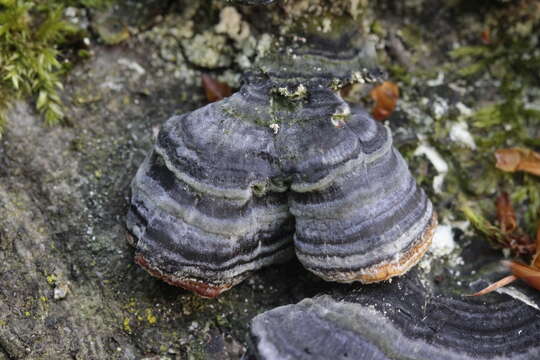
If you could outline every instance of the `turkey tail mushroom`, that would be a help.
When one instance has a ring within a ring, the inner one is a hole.
[[[337,360],[358,359],[391,360],[406,359],[483,360],[501,359],[530,360],[540,358],[540,344],[538,340],[540,296],[536,293],[523,294],[528,304],[504,295],[494,294],[487,299],[462,297],[453,290],[445,292],[425,279],[421,280],[415,270],[393,282],[364,288],[360,291],[342,295],[326,295],[305,299],[297,304],[282,306],[256,316],[251,322],[249,355],[243,358],[265,360],[278,359],[315,360],[333,359]]]
[[[402,274],[417,262],[429,245],[436,221],[432,206],[422,190],[417,187],[403,159],[393,147],[389,130],[376,122],[363,110],[344,101],[339,94],[339,87],[351,83],[372,81],[381,74],[374,65],[374,46],[350,32],[312,36],[307,43],[289,44],[280,56],[268,55],[245,79],[245,83],[238,92],[227,98],[184,115],[171,118],[162,127],[155,146],[133,179],[131,205],[127,221],[128,228],[135,238],[136,261],[154,276],[207,297],[214,297],[246,278],[251,272],[268,265],[287,260],[296,254],[305,267],[326,280],[374,282]]]
[[[302,159],[307,165],[301,180],[292,184],[290,208],[296,219],[295,248],[297,256],[306,268],[326,280],[344,282],[359,281],[365,283],[382,281],[404,273],[416,264],[429,247],[437,221],[432,204],[411,175],[403,158],[392,145],[390,130],[374,120],[361,108],[354,108],[343,128],[325,129],[324,145],[316,147],[310,145],[317,142],[317,136],[302,136],[294,140],[298,143],[305,143],[299,154],[306,154],[306,159]]]
[[[152,274],[171,284],[185,288],[205,297],[214,297],[241,281],[252,271],[274,262],[283,261],[292,257],[291,238],[294,221],[288,212],[286,193],[278,192],[263,194],[270,178],[278,174],[276,155],[272,145],[270,129],[239,121],[218,111],[218,107],[212,104],[187,115],[171,118],[161,129],[155,148],[142,165],[132,183],[132,203],[127,221],[128,227],[136,238],[137,262]]]

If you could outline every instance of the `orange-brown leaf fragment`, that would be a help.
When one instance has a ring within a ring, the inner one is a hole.
[[[509,148],[507,149],[500,149],[495,152],[496,161],[496,167],[507,172],[523,171],[540,176],[540,154],[531,150],[522,148]]]
[[[346,85],[340,89],[340,95],[344,98],[345,98],[349,95],[351,91],[353,86],[351,85]]]
[[[535,268],[531,266],[529,266],[513,261],[508,261],[510,262],[505,262],[507,266],[509,266],[513,274],[517,277],[523,280],[528,284],[538,290],[540,290],[540,269]]]
[[[482,41],[485,45],[489,45],[491,42],[490,30],[488,29],[484,29],[486,30],[482,31],[481,36]]]
[[[481,296],[487,294],[496,290],[497,289],[505,286],[518,279],[516,278],[519,278],[514,275],[510,275],[508,276],[503,278],[491,284],[485,288],[473,294],[467,296]]]
[[[497,218],[499,222],[500,226],[502,232],[507,233],[514,231],[517,227],[516,215],[513,207],[510,201],[508,193],[504,192],[496,199]]]
[[[228,96],[232,95],[232,91],[231,87],[227,84],[222,82],[217,81],[216,79],[204,73],[201,78],[203,89],[204,87],[206,97],[208,102],[213,102],[221,100]]]
[[[537,228],[536,239],[536,250],[537,254],[540,253],[540,221]]]
[[[399,89],[397,85],[390,81],[386,81],[378,86],[372,89],[371,94],[372,99],[376,102],[372,110],[372,114],[375,119],[379,120],[383,120],[390,116],[395,109],[399,96]]]
[[[539,224],[536,236],[536,249],[535,254],[531,263],[531,266],[536,267],[534,268],[540,269],[540,222]]]

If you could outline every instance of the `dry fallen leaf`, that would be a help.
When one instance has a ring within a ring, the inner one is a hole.
[[[504,248],[510,249],[513,255],[524,256],[530,256],[535,253],[536,245],[529,235],[518,226],[514,209],[511,203],[508,193],[502,192],[500,196],[496,199],[497,218],[499,223],[500,235],[497,239],[497,245]]]
[[[349,85],[351,84],[345,86],[340,89],[340,93],[341,97],[346,98],[350,93],[352,89],[353,85]]]
[[[503,263],[512,271],[512,275],[503,278],[470,296],[479,296],[487,294],[497,289],[507,285],[516,280],[521,279],[535,289],[540,290],[540,222],[537,229],[536,240],[535,242],[525,233],[521,230],[517,224],[515,213],[507,193],[503,192],[496,200],[497,214],[501,230],[504,234],[502,245],[507,248],[511,249],[515,254],[529,256],[533,253],[531,265],[527,265],[514,261],[504,261]]]
[[[397,85],[389,81],[385,81],[380,85],[372,89],[371,96],[375,103],[374,107],[372,111],[373,117],[378,120],[383,120],[390,116],[394,110],[396,106],[399,95],[399,90]]]
[[[228,84],[218,81],[214,78],[204,73],[201,77],[202,85],[205,91],[205,94],[208,102],[213,102],[221,100],[228,96],[232,95],[232,90]]]
[[[531,263],[531,266],[536,267],[534,268],[540,269],[540,223],[537,230],[536,239],[536,250],[535,254]]]
[[[537,251],[530,266],[513,261],[504,261],[503,263],[511,270],[513,275],[510,275],[496,282],[491,284],[485,288],[469,296],[479,296],[487,294],[511,283],[519,278],[535,289],[540,290],[540,242],[538,242],[539,238],[537,238]],[[540,235],[540,225],[538,233]]]
[[[536,267],[534,263],[530,266],[513,261],[504,261],[503,263],[508,266],[511,271],[513,275],[508,276],[491,284],[485,288],[469,296],[479,296],[487,294],[497,289],[505,286],[511,283],[519,278],[535,289],[540,290],[540,268]],[[537,258],[540,253],[539,251],[535,256]]]
[[[509,148],[507,149],[500,149],[495,152],[496,161],[496,167],[507,172],[523,171],[540,176],[540,154],[531,150],[522,148]]]
[[[540,291],[540,268],[535,268],[537,267],[530,266],[513,261],[509,262],[506,263],[512,271],[513,275],[523,280],[532,287]]]
[[[536,248],[536,244],[532,242],[530,238],[527,234],[523,233],[518,233],[512,235],[508,237],[508,247],[514,254],[519,255],[529,256],[534,253]]]
[[[485,45],[489,45],[491,42],[491,37],[490,30],[488,29],[484,29],[486,30],[482,31],[481,36],[482,41]]]
[[[502,232],[507,233],[514,231],[517,227],[516,217],[515,212],[511,203],[507,192],[503,192],[496,200],[497,218],[499,222],[500,226]]]

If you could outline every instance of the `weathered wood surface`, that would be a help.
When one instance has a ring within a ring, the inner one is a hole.
[[[219,22],[219,12],[226,2],[187,2],[181,2],[180,16],[193,17],[196,21],[194,28],[185,30],[186,19],[151,23],[141,28],[141,33],[115,46],[92,45],[93,57],[70,72],[63,95],[67,105],[68,122],[64,126],[46,127],[28,103],[21,101],[10,112],[6,132],[0,142],[0,359],[134,359],[158,357],[165,359],[238,359],[246,348],[250,319],[266,310],[325,293],[341,300],[354,293],[379,294],[387,284],[368,287],[329,284],[312,276],[295,262],[262,271],[233,290],[212,301],[204,300],[156,280],[133,264],[133,252],[125,240],[125,218],[130,180],[151,146],[156,129],[172,114],[193,110],[204,103],[200,80],[202,67],[216,67],[209,71],[220,75],[227,69],[231,78],[240,73],[238,62],[232,64],[232,55],[243,51],[230,45],[234,40],[212,35],[213,39],[228,44],[225,61],[209,59],[197,64],[175,58],[194,54],[198,40],[208,40],[205,31],[212,31]],[[459,10],[440,7],[439,1],[385,2],[342,1],[341,5],[361,4],[356,15],[360,26],[378,32],[387,46],[379,49],[380,55],[410,73],[424,72],[423,77],[408,79],[392,125],[397,143],[408,148],[408,161],[419,142],[417,135],[432,134],[436,115],[442,100],[452,113],[458,113],[457,102],[492,101],[496,87],[489,78],[477,87],[467,88],[464,82],[425,86],[425,79],[436,79],[438,71],[449,58],[447,52],[458,42],[475,44],[482,30],[478,11],[466,5]],[[243,17],[259,33],[280,31],[270,20],[296,16],[307,2],[298,0],[295,6],[274,6],[269,10],[241,10]],[[431,187],[435,171],[424,158],[412,170],[426,188]],[[455,208],[454,197],[442,193],[436,205],[445,219]],[[455,156],[471,164],[477,154],[466,149]],[[188,40],[171,39],[170,30],[192,32]],[[521,308],[526,305],[505,295],[494,294],[497,298]],[[444,282],[469,281],[454,271]],[[184,47],[176,53],[170,53],[178,44]],[[477,180],[467,190],[476,191]],[[470,246],[467,241],[457,247]],[[470,177],[481,178],[481,172]]]

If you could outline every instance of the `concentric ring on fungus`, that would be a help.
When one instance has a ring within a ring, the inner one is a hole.
[[[413,359],[474,360],[531,360],[540,358],[540,344],[538,337],[540,326],[540,293],[522,283],[516,283],[501,293],[494,292],[482,297],[463,296],[473,293],[495,279],[499,279],[504,270],[493,271],[500,261],[500,255],[485,246],[481,240],[468,235],[459,242],[471,244],[461,248],[459,258],[464,261],[450,265],[447,261],[434,261],[430,270],[414,269],[393,281],[364,287],[359,291],[358,287],[334,287],[331,293],[324,292],[312,298],[303,299],[299,303],[280,306],[257,315],[250,321],[250,333],[248,337],[248,352],[244,357],[249,359],[342,360],[359,359],[382,360]],[[454,277],[456,273],[467,274],[469,281],[462,281],[462,277]]]
[[[343,39],[322,40],[319,45],[313,36],[307,49],[299,46],[292,53],[285,51],[277,58],[272,56],[246,77],[244,86],[230,97],[181,116],[174,116],[162,126],[154,148],[139,169],[132,183],[131,207],[127,219],[127,227],[135,239],[136,261],[152,275],[205,297],[214,297],[242,281],[252,272],[269,265],[285,261],[296,255],[306,268],[326,280],[342,282],[360,281],[366,283],[384,280],[404,273],[417,263],[429,246],[436,223],[436,216],[430,201],[416,184],[399,152],[393,147],[390,131],[361,108],[345,102],[336,89],[337,84],[372,81],[378,73],[373,64],[373,46],[362,42],[350,34],[345,34]],[[278,66],[280,60],[288,66]]]

